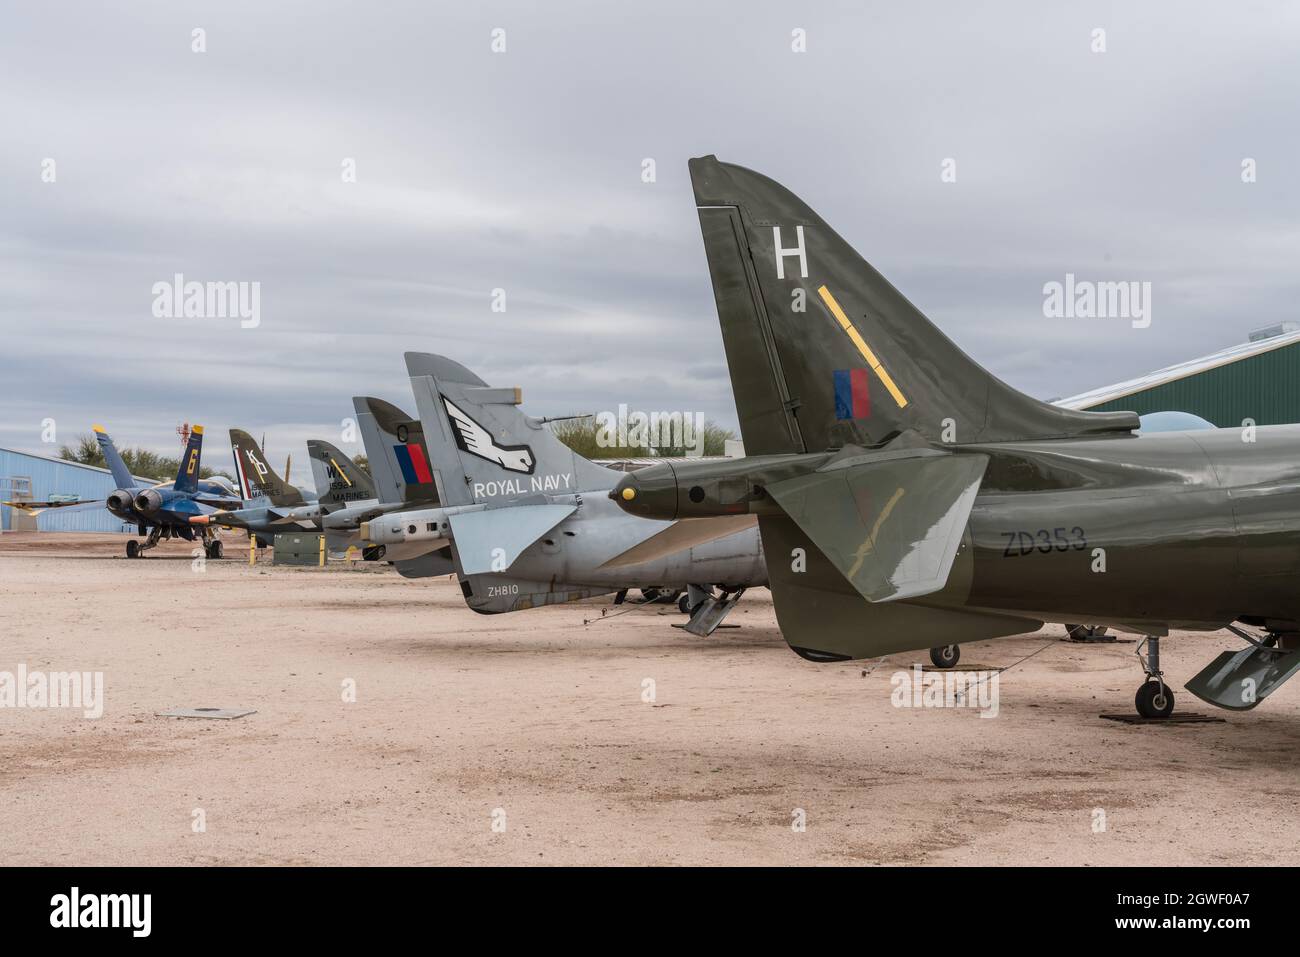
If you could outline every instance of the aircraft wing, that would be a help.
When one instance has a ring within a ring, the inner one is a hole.
[[[766,486],[769,495],[867,601],[885,602],[927,595],[944,587],[989,458],[981,454],[945,454],[924,450],[908,456],[879,459],[870,455]]]
[[[35,516],[46,510],[68,508],[78,508],[85,509],[89,507],[102,508],[105,504],[104,500],[54,501],[4,501],[0,504],[11,507],[30,515]]]
[[[206,494],[194,494],[192,500],[202,505],[225,510],[237,510],[243,507],[243,500],[237,497]]]
[[[666,528],[603,563],[602,568],[621,567],[653,561],[676,552],[741,532],[757,525],[757,515],[742,514],[704,518],[685,519],[674,522]]]

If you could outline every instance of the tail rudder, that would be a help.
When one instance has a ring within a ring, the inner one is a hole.
[[[323,440],[311,439],[307,444],[319,503],[324,507],[347,504],[375,498],[375,490],[370,477],[348,456],[332,444]]]
[[[197,492],[200,475],[203,429],[202,425],[194,425],[192,429],[182,456],[173,488],[180,492]]]
[[[117,450],[111,438],[101,424],[94,424],[92,428],[109,469],[117,486],[124,489],[133,487],[137,484]]]
[[[520,411],[521,390],[514,388],[492,388],[460,364],[444,357],[425,353],[406,353],[406,362],[434,470],[440,474],[445,505],[501,501],[612,488],[623,475],[577,455],[538,420]]]
[[[798,197],[766,176],[709,156],[690,160],[690,171],[747,455],[815,451],[850,445],[874,446],[909,428],[935,442],[967,443],[1128,431],[1138,426],[1130,413],[1081,413],[1050,405],[1011,389],[968,357]]]
[[[437,504],[440,500],[422,423],[391,403],[372,397],[354,397],[353,402],[377,496],[382,504]]]
[[[271,466],[259,444],[245,431],[232,428],[230,432],[231,445],[241,494],[246,501],[264,497],[274,505],[299,505],[305,501],[300,491],[278,476]]]

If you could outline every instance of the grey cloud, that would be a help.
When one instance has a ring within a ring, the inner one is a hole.
[[[400,353],[411,348],[449,353],[494,382],[524,386],[528,410],[546,415],[617,407],[689,409],[734,424],[726,367],[684,161],[706,152],[768,172],[798,192],[966,350],[1016,387],[1048,397],[1119,380],[1242,340],[1250,328],[1294,317],[1300,135],[1293,123],[1299,21],[1285,4],[858,4],[854,3],[430,4],[192,7],[158,2],[62,11],[28,4],[9,13],[0,42],[0,320],[5,403],[0,444],[38,449],[39,420],[50,414],[72,433],[101,418],[123,442],[169,449],[177,421],[207,424],[216,465],[228,460],[223,430],[241,424],[285,451],[314,430],[334,435],[354,393],[379,394],[410,408]],[[1044,319],[1041,287],[1071,271],[1083,278],[1151,280],[1156,304],[1152,328]],[[152,318],[150,286],[179,272],[190,278],[261,282],[262,328]],[[1259,160],[1259,183],[1243,186],[1237,172],[1243,156]],[[489,53],[489,29],[506,28],[509,53]],[[809,53],[789,52],[791,28],[808,30]],[[1090,30],[1107,29],[1108,53],[1088,52]],[[207,29],[208,53],[189,52],[192,27]],[[59,183],[41,184],[39,162],[57,159]],[[338,181],[343,157],[356,158],[359,183]],[[508,313],[489,312],[492,288],[507,289]],[[641,158],[657,160],[658,183],[640,183]],[[940,183],[939,163],[956,158],[958,183]]]

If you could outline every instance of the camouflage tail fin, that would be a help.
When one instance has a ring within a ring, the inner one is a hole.
[[[501,503],[531,498],[611,489],[624,474],[588,461],[563,444],[544,424],[520,411],[521,391],[516,388],[492,388],[460,364],[440,355],[408,352],[405,358],[443,504],[454,505],[487,502]]]
[[[307,444],[319,504],[324,508],[346,505],[355,502],[375,498],[374,486],[369,475],[359,468],[353,460],[335,446],[323,440],[311,439]]]
[[[301,492],[278,476],[269,463],[258,443],[247,433],[242,430],[231,428],[230,433],[231,443],[241,495],[246,501],[264,497],[274,505],[286,506],[302,504],[306,501]]]
[[[764,175],[706,156],[689,164],[746,454],[817,452],[846,445],[875,446],[908,429],[934,442],[970,443],[1131,431],[1139,424],[1132,413],[1083,413],[1049,405],[1010,388],[967,356],[795,194]]]
[[[439,497],[422,423],[391,403],[372,397],[354,397],[353,402],[377,496],[382,504],[438,504]]]

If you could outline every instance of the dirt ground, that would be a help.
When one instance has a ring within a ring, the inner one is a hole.
[[[998,714],[990,720],[973,708],[900,708],[891,704],[892,674],[927,659],[923,652],[875,662],[816,665],[796,657],[781,640],[766,590],[747,595],[729,620],[739,626],[702,641],[671,627],[683,617],[662,605],[613,610],[608,599],[500,616],[479,616],[465,608],[454,580],[405,581],[386,567],[251,568],[237,540],[228,541],[228,558],[195,567],[188,546],[164,546],[140,561],[123,558],[121,536],[16,533],[0,536],[0,671],[103,671],[104,716],[89,720],[77,709],[0,708],[0,831],[8,864],[1247,864],[1300,864],[1300,680],[1282,688],[1255,710],[1212,725],[1131,726],[1101,719],[1102,712],[1129,713],[1140,676],[1131,643],[1086,647],[1060,641],[1061,629],[964,647],[962,665],[1005,666],[1038,652],[999,678]],[[1172,636],[1161,650],[1182,711],[1214,711],[1180,690],[1184,681],[1237,639],[1221,634]],[[156,717],[174,707],[247,707],[257,713],[231,722]]]

